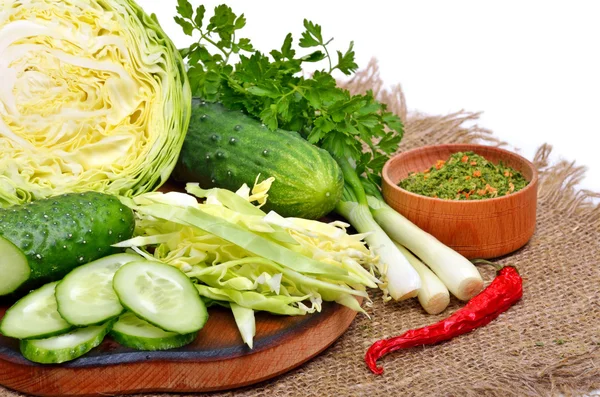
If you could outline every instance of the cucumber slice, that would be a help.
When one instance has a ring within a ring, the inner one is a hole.
[[[0,258],[0,273],[2,277],[0,280],[0,296],[6,295],[11,293],[18,289],[23,283],[29,279],[31,271],[28,261],[24,253],[12,243],[4,238],[0,236],[0,251],[2,254]]]
[[[12,307],[8,309],[0,325],[0,332],[6,336],[20,339],[41,338],[64,333],[73,327],[62,318],[57,310],[57,305],[55,297],[55,288],[58,282],[54,282],[45,285],[37,290],[33,291],[15,303]]]
[[[139,261],[142,257],[132,254],[115,254],[95,261],[74,269],[57,285],[55,294],[60,315],[69,323],[76,326],[88,326],[102,323],[121,314],[124,310],[112,286],[112,282],[115,272],[123,265],[129,262]]]
[[[116,320],[112,320],[104,324],[76,329],[68,333],[44,339],[24,340],[20,341],[20,349],[23,356],[27,359],[36,363],[49,364],[57,364],[72,360],[82,356],[101,343]]]
[[[208,315],[206,308],[191,280],[182,272],[176,268],[159,262],[149,261],[139,261],[126,264],[117,271],[113,280],[113,287],[123,306],[133,312],[139,317],[164,330],[184,334],[195,332],[201,329],[207,321]]]
[[[120,316],[118,320],[114,325],[111,332],[112,338],[120,344],[134,349],[151,351],[160,350],[165,350],[182,347],[194,341],[198,333],[194,332],[182,335],[174,332],[167,332],[139,318],[134,314],[129,311]]]

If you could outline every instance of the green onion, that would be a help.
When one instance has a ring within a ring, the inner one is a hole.
[[[396,243],[397,248],[399,249],[420,276],[422,284],[421,288],[418,293],[417,297],[421,305],[426,312],[430,314],[438,314],[444,311],[449,304],[449,291],[437,276],[425,265],[407,249]]]
[[[467,259],[455,251],[443,244],[433,236],[419,228],[384,202],[382,198],[370,195],[366,197],[374,219],[393,240],[410,250],[424,262],[441,280],[452,294],[461,300],[466,301],[478,294],[483,288],[483,281],[476,267]]]
[[[365,191],[357,174],[347,160],[337,159],[343,171],[345,182],[344,190],[342,198],[336,207],[336,211],[350,222],[358,232],[366,234],[365,239],[369,246],[380,258],[380,271],[386,283],[380,286],[384,292],[388,293],[395,300],[405,300],[416,296],[421,286],[421,280],[418,274],[408,261],[401,253],[390,238],[378,224],[370,212]]]

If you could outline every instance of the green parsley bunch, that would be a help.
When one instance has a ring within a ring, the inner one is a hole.
[[[277,128],[299,132],[310,142],[328,151],[336,158],[347,159],[354,164],[356,172],[379,186],[382,167],[391,154],[395,152],[403,134],[403,125],[399,117],[386,110],[386,106],[375,99],[371,90],[364,95],[351,95],[348,90],[340,88],[332,74],[336,69],[349,77],[358,69],[352,42],[344,53],[337,51],[337,63],[333,60],[328,47],[334,39],[324,40],[321,26],[305,19],[303,32],[298,44],[300,48],[309,50],[308,54],[298,55],[293,46],[294,42],[292,34],[287,34],[280,49],[271,50],[268,56],[255,49],[249,38],[239,38],[239,31],[247,24],[244,15],[237,15],[226,5],[217,6],[212,17],[205,21],[206,10],[203,4],[194,9],[188,0],[178,0],[176,21],[187,35],[199,34],[199,41],[180,51],[189,66],[188,75],[194,95],[209,101],[220,101],[228,108],[242,110],[260,120],[273,131]],[[303,64],[321,62],[326,66],[308,77],[302,76]]]

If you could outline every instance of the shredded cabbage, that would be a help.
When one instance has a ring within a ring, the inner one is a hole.
[[[191,93],[181,57],[154,17],[150,17],[132,0],[3,0],[0,18],[0,207],[68,192],[98,191],[129,196],[153,190],[166,181],[175,165],[188,126],[191,110]]]
[[[364,235],[349,235],[346,230],[347,224],[340,222],[325,223],[297,218],[284,218],[273,212],[265,213],[259,208],[267,194],[269,185],[257,185],[251,190],[245,185],[236,193],[223,189],[202,190],[197,184],[187,184],[187,193],[148,193],[132,198],[122,198],[123,203],[134,209],[137,217],[136,236],[129,240],[121,242],[116,246],[131,248],[150,259],[158,260],[179,268],[195,281],[200,295],[209,300],[231,308],[244,341],[251,347],[255,329],[253,311],[265,311],[282,315],[301,315],[320,311],[323,301],[336,302],[364,313],[356,297],[368,298],[366,287],[374,288],[382,283],[374,274],[380,260],[365,246]],[[201,205],[196,197],[205,199]]]

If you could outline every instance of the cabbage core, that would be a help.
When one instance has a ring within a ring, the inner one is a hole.
[[[149,17],[131,0],[4,0],[0,20],[0,207],[63,193],[94,190],[109,193],[133,196],[156,188],[168,178],[181,148],[189,120],[191,101],[189,87],[181,58],[176,49],[155,20]]]

